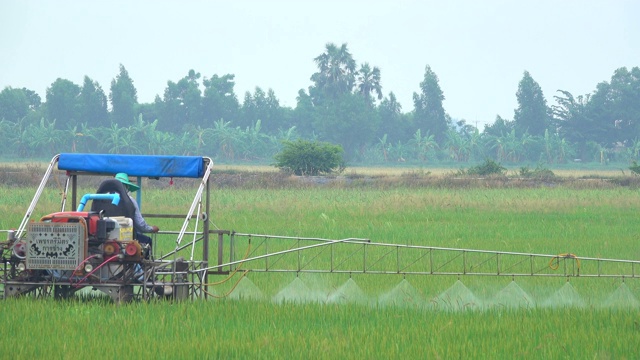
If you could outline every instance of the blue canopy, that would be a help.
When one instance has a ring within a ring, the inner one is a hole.
[[[124,172],[131,176],[152,177],[177,177],[200,178],[204,176],[204,158],[195,156],[170,156],[136,155],[95,154],[71,153],[63,153],[59,155],[58,165],[58,169],[63,170],[115,174],[120,172]]]

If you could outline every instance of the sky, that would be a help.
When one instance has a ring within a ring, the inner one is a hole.
[[[122,63],[136,86],[139,103],[152,103],[156,95],[162,96],[168,81],[178,82],[192,69],[208,78],[214,75],[235,74],[235,91],[240,101],[258,86],[264,90],[273,89],[282,106],[295,107],[298,91],[311,85],[310,77],[317,69],[313,59],[324,52],[326,43],[346,44],[358,65],[366,62],[380,69],[384,96],[393,91],[406,113],[413,110],[412,93],[418,92],[427,64],[437,74],[445,99],[443,104],[446,112],[454,119],[463,119],[481,129],[495,120],[497,115],[510,120],[517,106],[516,91],[525,70],[540,85],[550,106],[559,88],[580,96],[595,91],[597,83],[609,80],[617,68],[640,66],[640,1],[632,0],[481,0],[438,1],[424,0],[267,0],[206,1],[118,0],[103,1],[35,0],[0,0],[0,87],[27,88],[35,91],[45,100],[46,90],[58,77],[82,85],[85,75],[99,83],[107,95]]]

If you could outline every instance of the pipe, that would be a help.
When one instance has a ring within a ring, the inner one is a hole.
[[[79,212],[83,211],[85,205],[88,200],[111,200],[112,205],[118,205],[120,200],[120,195],[116,193],[112,194],[85,194],[82,198],[78,206],[77,211]]]

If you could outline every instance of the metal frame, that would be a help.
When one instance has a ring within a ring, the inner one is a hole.
[[[357,239],[351,238],[339,240],[242,233],[231,233],[229,242],[231,249],[238,249],[240,242],[246,242],[245,247],[253,243],[252,251],[244,258],[237,258],[234,250],[230,251],[230,260],[226,263],[204,268],[198,271],[225,270],[232,271],[240,265],[246,271],[255,272],[326,273],[369,274],[432,275],[533,277],[640,278],[640,261],[602,258],[580,257],[573,254],[543,254],[480,250],[382,243],[376,243],[366,239]]]

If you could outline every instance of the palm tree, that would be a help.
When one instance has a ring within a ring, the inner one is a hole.
[[[357,74],[358,86],[357,84],[358,92],[360,93],[371,103],[371,93],[374,92],[377,94],[377,99],[381,100],[383,97],[382,93],[380,69],[376,67],[371,68],[368,63],[364,63]]]
[[[351,54],[347,48],[347,43],[343,44],[339,47],[332,43],[328,43],[325,47],[326,52],[314,58],[319,71],[311,76],[311,80],[316,83],[316,87],[330,93],[338,94],[352,91],[355,81],[356,63]]]

